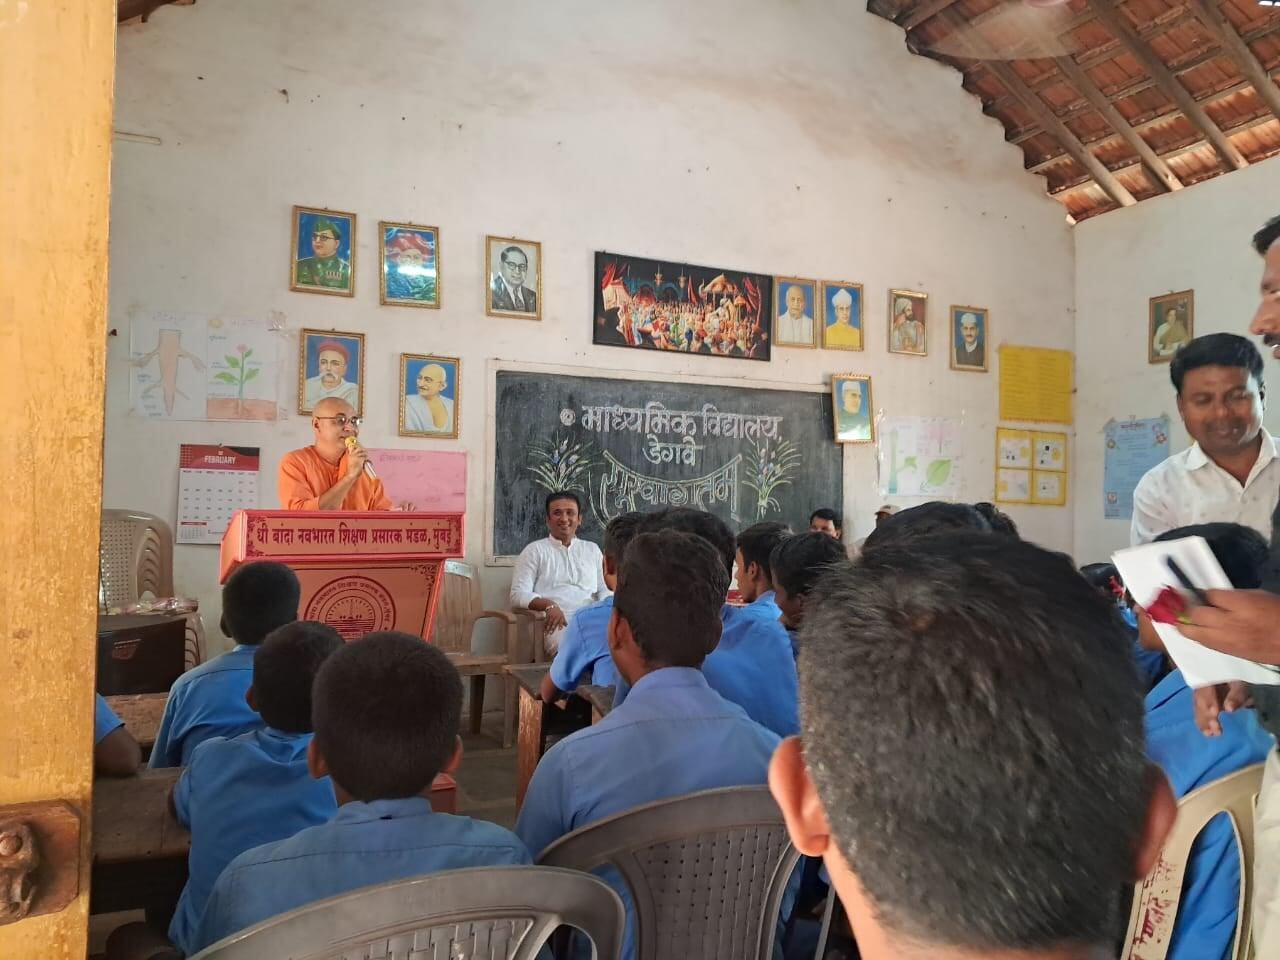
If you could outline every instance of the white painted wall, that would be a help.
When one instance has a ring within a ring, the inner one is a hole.
[[[161,145],[116,141],[112,201],[111,321],[123,335],[110,341],[104,504],[175,516],[177,445],[183,441],[259,444],[265,461],[262,507],[275,506],[274,467],[281,453],[309,442],[309,421],[295,416],[278,425],[164,424],[129,418],[127,361],[129,319],[160,310],[188,309],[284,319],[293,358],[302,326],[367,332],[366,444],[428,447],[433,442],[395,437],[399,352],[458,354],[463,360],[462,437],[435,447],[469,451],[469,559],[482,562],[486,359],[491,357],[688,374],[824,384],[833,372],[872,373],[877,407],[895,414],[962,414],[966,428],[965,498],[991,498],[997,376],[950,372],[945,323],[931,325],[928,359],[886,353],[887,288],[927,290],[936,322],[952,303],[990,306],[995,340],[1062,348],[1073,346],[1073,247],[1062,213],[950,69],[907,53],[900,29],[842,0],[599,3],[501,4],[479,0],[389,0],[359,5],[337,0],[219,0],[157,11],[150,23],[119,32],[116,128],[161,139]],[[869,348],[863,353],[778,349],[771,365],[636,353],[590,345],[592,254],[596,248],[866,284]],[[355,211],[360,216],[356,299],[289,293],[286,281],[292,203]],[[431,312],[377,305],[378,219],[415,221],[441,227],[443,309]],[[544,243],[544,320],[541,324],[483,316],[485,233],[525,236]],[[863,535],[879,502],[872,448],[847,448],[845,508]],[[179,546],[175,574],[181,591],[199,596],[210,624],[217,624],[216,550]],[[1012,510],[1030,536],[1059,548],[1071,548],[1071,507]],[[496,567],[485,576],[488,602],[503,602],[510,570]]]
[[[1147,364],[1146,342],[1148,298],[1186,289],[1195,290],[1195,333],[1232,332],[1244,335],[1257,307],[1261,262],[1250,246],[1250,237],[1269,217],[1280,213],[1280,161],[1274,158],[1237,172],[1080,223],[1074,230],[1076,257],[1077,360],[1076,451],[1074,486],[1075,550],[1080,563],[1104,560],[1116,549],[1128,545],[1129,521],[1103,519],[1103,427],[1110,418],[1169,416],[1172,422],[1171,451],[1184,450],[1190,443],[1178,417],[1168,364]],[[1280,406],[1273,397],[1264,420],[1273,433],[1280,432]],[[1277,389],[1280,376],[1267,357],[1272,391]]]

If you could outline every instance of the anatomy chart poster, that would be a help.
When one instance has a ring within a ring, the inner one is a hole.
[[[279,398],[281,364],[280,335],[263,321],[181,313],[158,313],[132,321],[130,349],[131,377],[131,414],[148,419],[187,420],[276,420],[283,415]]]

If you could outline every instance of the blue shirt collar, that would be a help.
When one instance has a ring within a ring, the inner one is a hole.
[[[767,604],[776,604],[775,598],[776,594],[775,590],[770,590],[763,593],[754,600],[751,605],[752,606]]]
[[[383,799],[368,802],[352,801],[340,807],[331,822],[336,823],[364,823],[384,819],[401,819],[411,817],[428,815],[433,812],[429,800],[421,795],[407,798]]]
[[[631,688],[628,699],[635,696],[639,691],[657,691],[682,687],[698,686],[706,688],[709,686],[701,670],[697,668],[679,667],[664,667],[651,672],[640,678]]]
[[[1175,669],[1163,677],[1147,694],[1145,700],[1145,707],[1148,714],[1171,700],[1188,687],[1180,670]]]

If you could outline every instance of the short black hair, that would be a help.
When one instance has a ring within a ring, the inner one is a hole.
[[[1269,555],[1268,541],[1254,529],[1236,523],[1215,522],[1185,526],[1164,532],[1155,538],[1158,543],[1196,536],[1204,538],[1234,589],[1257,589],[1261,584],[1263,572]]]
[[[297,620],[301,593],[299,579],[287,565],[272,561],[256,561],[244,565],[235,570],[224,584],[222,592],[222,627],[236,643],[255,646],[261,644],[266,635],[278,627]]]
[[[773,548],[769,561],[773,582],[784,589],[788,595],[797,596],[808,594],[817,580],[831,568],[849,562],[845,550],[839,541],[823,533],[817,532],[807,532],[784,539]]]
[[[1002,511],[991,502],[977,502],[973,506],[988,522],[993,533],[1016,537],[1020,536],[1016,524],[1009,515]]]
[[[742,573],[746,574],[746,568],[755,562],[762,569],[767,577],[769,573],[770,557],[774,548],[791,533],[790,528],[784,523],[773,521],[763,521],[750,526],[740,532],[736,541],[737,550],[741,551],[743,563]]]
[[[333,780],[357,801],[411,797],[423,793],[454,753],[459,727],[463,691],[461,679],[455,666],[442,651],[418,637],[395,631],[371,633],[337,651],[320,667],[313,694],[313,717],[316,747],[325,760]]]
[[[312,688],[317,673],[323,661],[343,646],[343,638],[332,626],[315,621],[296,621],[277,628],[268,634],[254,655],[252,684],[256,709],[267,726],[289,733],[312,733]]]
[[[1253,376],[1261,387],[1264,383],[1264,361],[1259,349],[1250,339],[1231,333],[1214,333],[1193,338],[1177,350],[1170,364],[1170,378],[1176,393],[1180,395],[1186,373],[1192,370],[1208,366],[1219,366],[1244,368]]]
[[[825,507],[814,510],[809,519],[811,525],[815,519],[819,519],[829,521],[833,524],[836,530],[842,530],[841,516],[835,509]]]
[[[579,513],[582,513],[582,502],[579,494],[570,490],[558,490],[550,493],[546,496],[544,514],[549,516],[552,503],[558,500],[572,500],[576,505]]]
[[[1270,249],[1280,238],[1280,215],[1272,218],[1255,233],[1252,239],[1253,247],[1259,255],[1265,256]]]
[[[722,624],[721,613],[729,585],[729,576],[715,547],[708,540],[691,533],[670,529],[636,536],[625,551],[614,596],[614,609],[619,617],[627,621],[648,665],[655,667],[698,667],[719,642]]]
[[[699,536],[711,543],[720,555],[727,575],[732,576],[735,563],[736,539],[728,526],[715,515],[700,509],[684,507],[672,507],[653,512],[646,515],[639,528],[639,533],[650,533],[665,530],[674,530]]]
[[[991,524],[973,505],[940,501],[932,501],[899,512],[887,518],[870,533],[863,545],[863,552],[876,549],[883,545],[921,538],[948,531],[963,530],[991,533]]]
[[[1063,556],[1021,541],[971,531],[957,531],[883,546],[825,577],[808,603],[799,641],[800,697],[806,760],[839,847],[887,927],[920,942],[961,947],[979,953],[1109,941],[1114,931],[1118,889],[1129,882],[1149,795],[1145,777],[1143,709],[1128,638],[1113,605],[1091,588]]]
[[[616,565],[620,564],[630,541],[637,533],[644,514],[636,510],[615,516],[607,525],[603,542],[603,554]]]

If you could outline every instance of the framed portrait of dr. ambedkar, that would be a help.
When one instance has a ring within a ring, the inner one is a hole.
[[[486,236],[486,269],[487,287],[485,295],[486,315],[536,320],[542,319],[542,271],[541,246],[539,242],[507,237]]]

